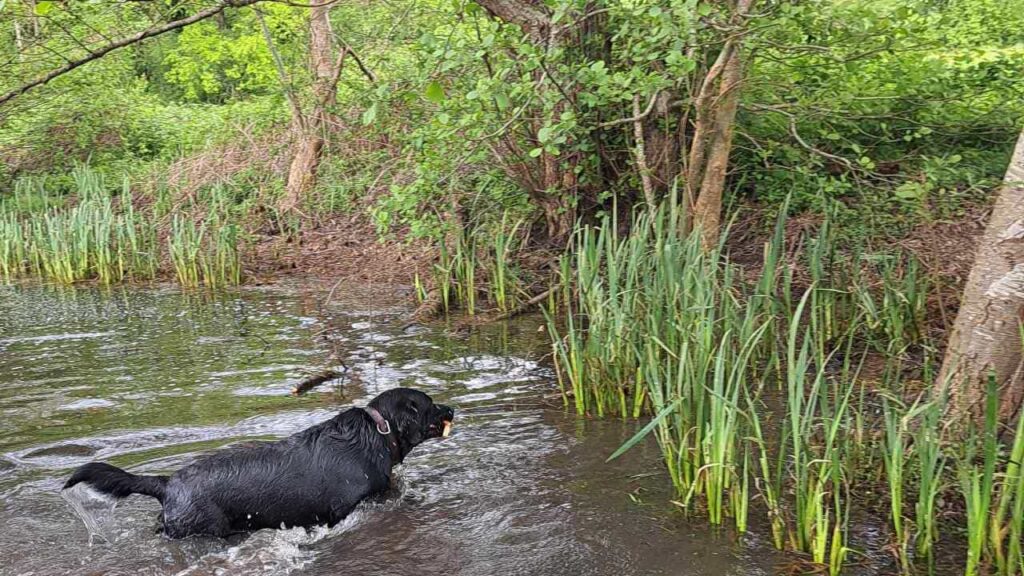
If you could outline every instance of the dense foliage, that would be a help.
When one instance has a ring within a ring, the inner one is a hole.
[[[374,194],[369,204],[383,230],[410,224],[416,234],[436,234],[442,224],[437,205],[455,202],[482,218],[496,207],[538,210],[553,195],[556,208],[583,217],[608,208],[613,197],[625,206],[641,199],[632,123],[634,98],[654,108],[644,122],[649,169],[659,196],[680,183],[681,149],[670,141],[686,138],[694,94],[728,34],[742,34],[746,65],[728,183],[733,198],[750,198],[772,205],[793,194],[793,210],[808,209],[820,194],[842,199],[851,209],[884,222],[949,217],[1001,173],[1024,104],[1024,12],[1019,2],[964,0],[769,2],[754,6],[749,22],[738,28],[724,6],[687,0],[610,2],[547,2],[554,41],[541,42],[525,28],[493,17],[480,5],[459,0],[412,3],[340,2],[330,12],[333,33],[360,55],[377,80],[368,84],[350,59],[342,72],[335,112],[340,118],[314,204],[340,185],[350,199]],[[307,8],[267,3],[222,14],[112,53],[0,106],[0,190],[10,193],[19,175],[67,175],[74,160],[87,161],[104,172],[136,174],[232,138],[240,125],[250,133],[284,128],[289,115],[284,88],[303,92],[312,80],[306,64]],[[7,0],[0,8],[0,45],[5,52],[0,90],[5,92],[111,39],[200,11],[212,2],[76,3]],[[287,74],[283,87],[256,16],[262,10]],[[355,131],[387,152],[368,159],[346,143]],[[554,187],[538,173],[553,168],[562,175]],[[377,190],[352,190],[348,183],[377,184]]]

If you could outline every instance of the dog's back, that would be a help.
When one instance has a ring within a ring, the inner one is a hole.
[[[343,519],[363,498],[387,488],[389,481],[386,461],[375,462],[367,457],[367,451],[354,436],[344,432],[352,428],[345,420],[362,417],[359,411],[348,411],[335,418],[277,442],[255,443],[218,452],[202,458],[171,476],[166,488],[163,517],[164,529],[169,537],[182,537],[196,532],[196,527],[202,527],[202,533],[221,535],[258,529],[313,525],[325,523],[332,525]]]

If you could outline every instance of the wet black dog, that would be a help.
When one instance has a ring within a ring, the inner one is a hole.
[[[90,463],[78,468],[64,486],[65,490],[81,482],[118,499],[136,493],[154,497],[162,503],[163,532],[174,539],[197,534],[222,536],[259,529],[324,524],[333,525],[345,518],[361,500],[389,489],[392,469],[417,445],[430,438],[447,436],[454,416],[453,408],[435,404],[428,395],[412,389],[398,388],[384,392],[372,400],[366,408],[352,408],[327,421],[277,442],[231,447],[205,457],[169,476],[137,476],[105,463]]]

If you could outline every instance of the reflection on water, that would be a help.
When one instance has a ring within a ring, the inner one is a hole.
[[[545,349],[533,318],[507,326],[491,326],[462,339],[431,330],[399,330],[407,310],[399,299],[388,303],[379,293],[335,299],[322,316],[317,297],[285,288],[253,289],[213,297],[183,294],[173,289],[59,290],[30,287],[0,288],[0,574],[371,574],[532,575],[595,574],[750,575],[771,573],[776,558],[754,537],[737,546],[728,535],[715,536],[666,509],[665,477],[637,473],[659,470],[655,447],[647,445],[608,465],[603,459],[636,429],[624,423],[576,420],[562,411],[549,373],[538,362]],[[230,541],[205,538],[170,541],[155,533],[158,502],[138,496],[120,502],[112,514],[100,514],[97,529],[111,542],[94,539],[58,492],[73,466],[100,459],[143,473],[170,473],[201,453],[238,441],[282,437],[325,419],[350,404],[362,404],[381,390],[400,385],[417,387],[458,410],[452,438],[421,445],[399,470],[400,488],[387,498],[361,506],[347,521],[331,529],[263,531]],[[306,368],[322,368],[337,348],[358,378],[343,378],[299,398],[287,394]],[[335,330],[329,340],[322,337],[326,320]]]

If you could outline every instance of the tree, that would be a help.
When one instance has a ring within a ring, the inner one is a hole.
[[[704,77],[694,105],[696,120],[687,163],[684,187],[686,195],[684,206],[689,206],[695,223],[700,228],[704,246],[707,250],[718,243],[723,192],[725,184],[741,84],[743,77],[741,34],[736,33],[726,40],[715,62]],[[741,32],[753,0],[739,0],[733,10],[731,24]]]
[[[630,7],[593,2],[560,5],[553,11],[535,0],[477,0],[492,16],[519,27],[533,47],[522,59],[534,58],[533,77],[538,102],[525,140],[532,149],[528,159],[510,132],[502,133],[493,149],[513,179],[520,183],[546,218],[548,236],[557,241],[569,232],[586,195],[590,204],[601,204],[599,198],[618,187],[626,164],[638,178],[641,194],[632,195],[652,209],[667,192],[677,188],[707,246],[716,244],[743,74],[743,39],[750,31],[748,20],[753,0],[726,2],[702,12],[690,6],[670,3]],[[631,116],[607,121],[603,118],[626,102],[632,102]],[[562,132],[561,146],[553,146],[552,134]]]
[[[372,83],[376,81],[372,72],[367,69],[354,50],[338,38],[331,29],[330,10],[337,2],[326,2],[311,6],[309,13],[309,63],[312,74],[312,105],[308,114],[304,109],[272,39],[271,33],[261,13],[257,12],[267,45],[271,53],[291,109],[294,140],[294,150],[286,182],[286,189],[279,206],[282,213],[296,211],[304,198],[316,184],[317,172],[327,140],[327,130],[334,120],[330,110],[336,103],[337,86],[347,57],[351,56],[367,79]]]
[[[1008,167],[987,227],[983,235],[962,297],[961,306],[950,337],[940,376],[940,390],[948,390],[953,412],[962,414],[979,408],[985,396],[988,378],[993,375],[1000,389],[1000,415],[1005,418],[1011,418],[1020,411],[1024,394],[1024,274],[1024,130],[1022,130]]]

